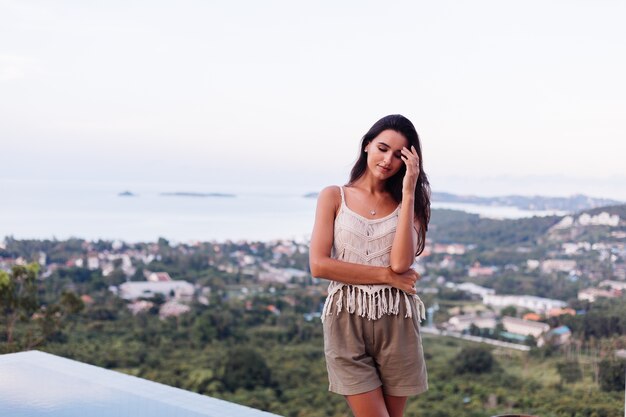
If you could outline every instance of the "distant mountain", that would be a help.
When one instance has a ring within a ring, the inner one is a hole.
[[[187,197],[236,197],[236,194],[218,193],[209,193],[189,192],[165,192],[159,194],[162,196],[166,196]]]
[[[432,201],[437,202],[466,203],[471,204],[497,206],[510,206],[519,208],[525,210],[554,210],[570,212],[574,212],[606,206],[622,204],[622,202],[609,199],[595,198],[583,195],[575,195],[568,197],[521,196],[514,195],[491,197],[481,197],[469,195],[459,195],[442,192],[432,192]]]
[[[125,197],[133,197],[138,195],[132,192],[127,190],[127,191],[122,192],[118,193],[118,196]]]
[[[515,195],[488,197],[482,197],[470,195],[460,195],[443,192],[432,192],[431,199],[433,202],[444,203],[462,203],[489,206],[503,206],[516,207],[520,209],[533,211],[546,210],[564,211],[573,213],[584,210],[607,206],[619,205],[624,203],[611,199],[595,198],[579,194],[568,197],[524,196]],[[304,195],[303,198],[317,198],[318,193],[312,192]]]
[[[563,218],[560,216],[548,216],[514,219],[499,219],[483,218],[478,215],[455,210],[433,208],[427,236],[435,241],[442,243],[457,243],[478,245],[480,247],[513,247],[517,245],[532,245],[537,239],[541,237]]]
[[[562,216],[551,216],[514,219],[497,219],[483,218],[478,215],[455,210],[443,209],[433,209],[429,226],[428,237],[440,243],[454,243],[473,244],[479,247],[507,247],[526,246],[534,248],[537,243],[549,240],[569,241],[583,240],[591,242],[601,241],[608,241],[620,239],[621,234],[626,233],[626,204],[622,204],[585,210]]]

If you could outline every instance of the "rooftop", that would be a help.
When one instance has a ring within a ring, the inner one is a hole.
[[[24,352],[0,355],[0,410],[12,417],[81,417],[85,416],[98,417],[115,417],[129,415],[136,417],[277,417],[277,415],[128,375],[46,353],[37,351]]]

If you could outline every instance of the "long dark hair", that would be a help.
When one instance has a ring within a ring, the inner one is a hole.
[[[430,215],[430,187],[428,179],[423,169],[422,152],[418,135],[412,122],[403,116],[395,114],[386,116],[377,121],[362,138],[359,156],[351,171],[350,178],[348,185],[353,185],[367,170],[367,154],[364,150],[368,144],[381,133],[386,130],[393,130],[403,135],[409,143],[408,148],[414,145],[419,157],[419,175],[416,183],[414,205],[414,214],[420,225],[420,231],[418,238],[417,256],[424,250]],[[402,184],[406,169],[403,163],[400,170],[385,182],[385,188],[397,203],[401,203],[402,195]]]

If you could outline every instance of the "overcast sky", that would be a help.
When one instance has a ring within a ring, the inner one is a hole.
[[[435,190],[489,194],[542,192],[556,195],[578,191],[626,199],[626,14],[626,2],[621,0],[427,1],[380,2],[364,1],[107,1],[103,2],[0,0],[0,179],[81,179],[97,181],[174,181],[207,184],[221,182],[314,186],[345,181],[361,137],[381,115],[401,113],[413,120],[422,139],[425,167]]]

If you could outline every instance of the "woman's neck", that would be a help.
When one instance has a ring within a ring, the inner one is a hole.
[[[373,195],[377,194],[386,193],[385,184],[387,182],[378,179],[366,173],[358,179],[353,183],[351,185],[355,187],[360,188]]]

